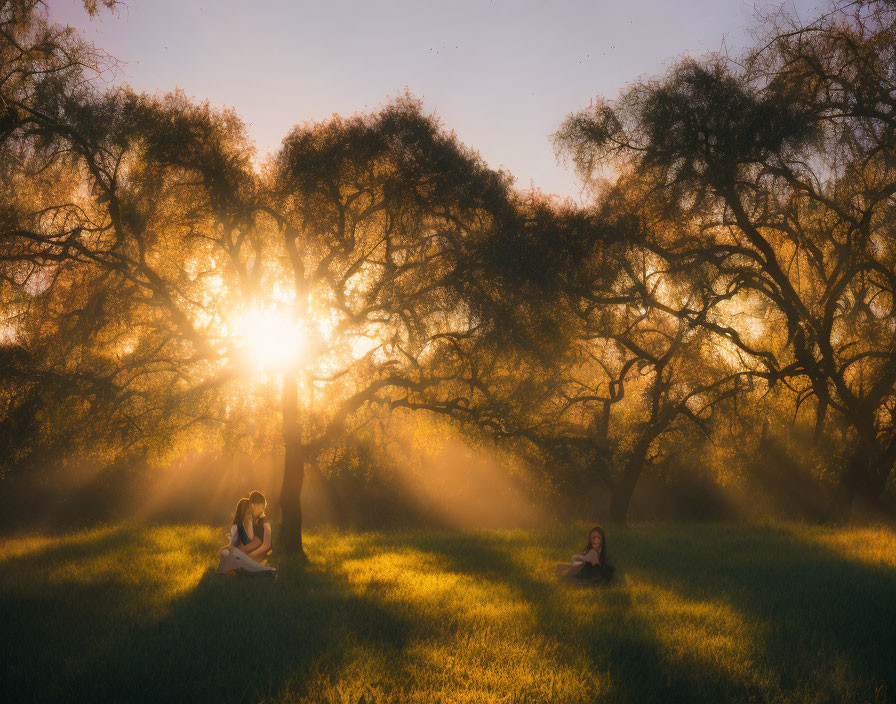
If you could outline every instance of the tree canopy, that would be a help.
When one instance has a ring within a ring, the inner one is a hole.
[[[610,496],[611,517],[624,522],[639,480],[652,467],[665,472],[689,461],[715,480],[745,473],[751,453],[810,429],[811,442],[797,450],[816,459],[816,480],[833,486],[831,510],[842,514],[856,503],[886,511],[896,457],[896,250],[894,246],[894,9],[887,2],[844,2],[806,26],[771,17],[759,45],[744,55],[681,59],[661,78],[635,82],[618,97],[570,115],[553,137],[595,196],[586,207],[515,187],[511,174],[493,169],[408,94],[372,112],[297,125],[270,159],[259,161],[238,114],[175,94],[149,96],[97,80],[115,61],[51,21],[39,0],[0,3],[0,434],[0,472],[25,473],[33,466],[87,456],[110,465],[124,457],[163,463],[190,448],[274,449],[286,453],[281,500],[284,545],[301,551],[303,473],[328,449],[401,411],[443,418],[458,432],[486,435],[537,470],[554,491],[575,497],[594,485]],[[84,3],[91,14],[116,2]]]

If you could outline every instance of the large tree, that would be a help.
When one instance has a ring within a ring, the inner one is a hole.
[[[285,546],[301,550],[301,490],[306,463],[335,436],[365,419],[364,413],[405,394],[438,386],[446,379],[430,361],[477,327],[455,285],[470,240],[490,229],[506,204],[508,181],[506,175],[489,170],[477,156],[421,112],[419,103],[405,96],[375,114],[341,118],[297,128],[285,139],[265,182],[269,201],[258,210],[268,216],[281,232],[292,322],[310,334],[313,341],[284,368],[282,410],[286,460],[281,500]]]
[[[374,113],[296,127],[273,160],[256,173],[243,127],[233,113],[195,104],[178,94],[153,99],[124,89],[99,92],[94,80],[102,66],[86,62],[97,55],[66,31],[50,26],[38,3],[20,3],[4,21],[8,77],[2,96],[5,109],[2,160],[5,184],[2,244],[4,310],[13,311],[4,329],[5,439],[18,443],[25,423],[38,445],[54,437],[61,454],[97,447],[96,434],[105,436],[106,456],[133,450],[144,456],[199,430],[214,438],[239,435],[280,411],[286,458],[282,496],[284,549],[301,551],[301,489],[306,461],[354,423],[363,423],[366,408],[387,401],[391,390],[425,389],[441,381],[425,361],[473,325],[455,284],[469,235],[489,229],[506,201],[508,176],[491,170],[407,96]],[[56,399],[56,414],[34,411]],[[32,54],[17,52],[27,39],[34,47]]]
[[[705,272],[705,289],[713,296],[736,288],[742,293],[740,309],[772,311],[760,344],[748,344],[752,331],[730,315],[725,336],[743,355],[748,368],[766,367],[770,383],[783,379],[794,385],[801,402],[814,397],[817,432],[820,436],[831,409],[852,432],[854,451],[842,472],[838,503],[844,511],[858,494],[870,505],[879,501],[896,459],[893,412],[896,352],[893,343],[896,292],[892,241],[894,174],[894,11],[889,3],[846,2],[809,26],[774,27],[769,41],[738,65],[723,58],[679,62],[663,80],[639,83],[614,102],[570,116],[557,136],[587,178],[601,164],[612,163],[625,182],[638,181],[647,197],[666,211],[669,222],[695,222],[696,228],[673,227],[655,234],[648,245],[667,260]],[[775,326],[786,331],[786,348],[776,345]]]

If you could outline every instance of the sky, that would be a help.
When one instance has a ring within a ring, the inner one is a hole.
[[[754,6],[767,7],[761,0],[442,0],[129,0],[115,15],[105,12],[91,21],[79,0],[48,0],[51,20],[76,27],[85,38],[123,62],[112,81],[154,94],[181,88],[189,96],[235,110],[245,122],[260,155],[274,151],[295,124],[376,109],[406,90],[423,101],[424,110],[479,153],[491,167],[510,170],[519,188],[535,187],[580,201],[583,194],[570,166],[557,162],[550,136],[568,114],[588,105],[595,97],[613,98],[633,80],[662,75],[680,55],[698,56],[724,48],[735,52],[752,43],[748,31],[756,24]],[[816,17],[826,0],[786,0],[784,7],[806,20]]]

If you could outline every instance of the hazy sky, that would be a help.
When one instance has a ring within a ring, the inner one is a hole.
[[[662,73],[676,56],[742,47],[750,41],[745,31],[754,24],[753,0],[463,0],[357,0],[130,0],[114,17],[107,12],[90,22],[79,0],[48,0],[52,20],[78,27],[87,38],[125,63],[117,79],[145,92],[169,91],[179,86],[190,96],[237,109],[261,153],[275,150],[289,129],[296,123],[377,108],[407,88],[467,144],[478,150],[492,167],[508,168],[522,188],[532,183],[546,191],[578,197],[579,189],[570,169],[556,163],[549,137],[568,113],[587,105],[594,95],[614,97],[630,80]],[[804,19],[814,17],[825,0],[787,0],[786,6]]]

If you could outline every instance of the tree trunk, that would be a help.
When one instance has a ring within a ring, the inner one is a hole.
[[[284,373],[282,394],[283,422],[283,434],[285,453],[284,472],[280,498],[281,514],[281,528],[279,540],[283,552],[289,554],[298,554],[305,558],[302,541],[302,518],[301,495],[303,485],[306,459],[306,449],[302,442],[301,431],[298,421],[298,403],[297,374],[290,372]]]
[[[823,399],[819,398],[817,402],[816,419],[813,437],[813,444],[816,448],[819,446],[822,440],[824,432],[824,425],[828,407],[827,402]]]
[[[622,476],[611,492],[610,517],[613,522],[622,525],[627,523],[629,507],[639,478],[644,466],[646,455],[651,442],[645,438],[634,448],[626,463]]]
[[[625,464],[625,469],[620,480],[616,483],[610,496],[610,520],[624,526],[628,521],[628,510],[635,492],[635,487],[638,483],[638,479],[641,475],[641,471],[644,467],[644,459],[643,455],[639,457],[632,456]]]
[[[613,521],[623,525],[627,523],[629,506],[636,486],[644,467],[649,450],[654,440],[664,432],[676,415],[669,409],[660,410],[655,403],[651,417],[651,421],[647,424],[627,459],[624,470],[620,479],[616,484],[611,495],[610,516]]]
[[[636,483],[636,478],[633,482],[624,477],[614,488],[611,494],[610,511],[610,517],[613,522],[623,526],[627,523],[629,507]]]
[[[305,471],[305,449],[301,442],[285,438],[285,454],[284,473],[280,499],[282,521],[279,539],[283,553],[304,555],[302,539],[302,515],[301,496]]]
[[[841,476],[834,498],[833,506],[834,514],[841,518],[848,518],[859,499],[862,509],[877,511],[882,509],[882,497],[889,471],[883,471],[882,463],[886,460],[885,455],[878,446],[876,439],[876,431],[872,423],[866,423],[858,428],[859,437],[856,449]]]
[[[605,400],[603,402],[601,410],[596,423],[597,437],[602,446],[605,447],[607,443],[609,427],[611,405],[611,401]]]

